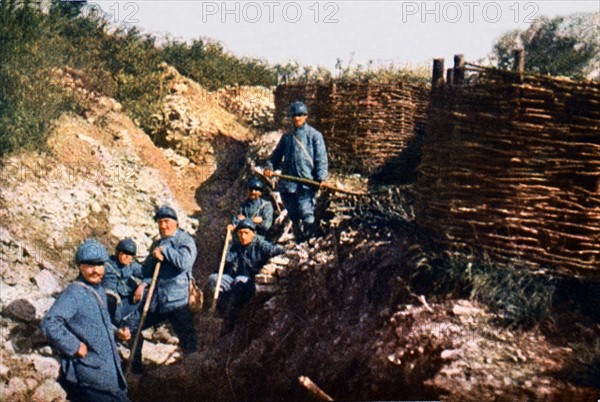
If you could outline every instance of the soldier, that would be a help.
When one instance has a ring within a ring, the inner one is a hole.
[[[150,248],[150,254],[143,263],[144,283],[149,285],[157,262],[161,262],[161,266],[149,314],[144,324],[144,329],[168,320],[180,341],[180,346],[184,354],[189,354],[197,351],[197,338],[192,315],[188,308],[189,296],[189,282],[192,277],[192,268],[197,255],[197,249],[193,238],[187,233],[178,227],[178,219],[175,211],[170,206],[162,206],[157,209],[154,218],[158,225],[160,235],[160,239],[154,241]],[[141,338],[134,356],[132,369],[139,372],[142,368],[142,358],[141,354],[143,338]],[[137,288],[135,297],[141,299],[146,285]]]
[[[265,177],[272,177],[272,171],[281,168],[283,174],[317,181],[321,183],[327,178],[328,170],[328,159],[324,139],[321,133],[306,123],[308,112],[306,105],[297,100],[290,105],[289,113],[293,121],[293,127],[284,134],[269,159],[265,171]],[[302,242],[313,236],[316,228],[314,213],[315,202],[317,190],[313,187],[286,180],[280,180],[276,189],[280,192],[284,204],[293,223],[294,234],[297,242]]]
[[[233,243],[228,251],[220,288],[221,295],[217,305],[219,311],[227,320],[225,332],[232,329],[238,312],[242,305],[249,301],[255,291],[255,276],[270,258],[284,253],[285,249],[281,246],[272,244],[256,233],[256,224],[251,220],[247,218],[238,223],[236,230],[239,241]],[[214,273],[209,276],[208,286],[214,292],[219,273]]]
[[[75,260],[80,272],[79,277],[64,290],[44,317],[41,326],[44,334],[61,356],[61,369],[58,381],[65,390],[70,401],[94,401],[102,402],[129,401],[127,393],[127,385],[114,339],[115,335],[121,340],[125,341],[131,338],[130,332],[126,329],[114,331],[107,308],[107,298],[101,283],[105,270],[104,265],[109,258],[105,247],[95,240],[86,240],[79,247],[76,253]]]
[[[240,221],[249,218],[257,225],[257,233],[262,236],[265,236],[271,227],[273,220],[273,207],[269,201],[264,200],[261,196],[264,189],[263,183],[257,177],[252,177],[247,181],[248,193],[248,198],[242,203],[233,219],[229,229],[233,230]]]
[[[108,297],[109,311],[115,325],[128,327],[133,334],[136,330],[139,323],[141,306],[141,299],[139,291],[136,297],[136,291],[139,286],[145,287],[142,283],[142,266],[134,259],[137,252],[137,246],[131,238],[124,238],[117,244],[115,255],[110,257],[105,266],[105,275],[103,279],[102,284]],[[119,317],[114,313],[120,312]]]

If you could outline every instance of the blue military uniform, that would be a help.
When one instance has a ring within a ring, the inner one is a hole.
[[[188,308],[189,298],[189,282],[192,277],[192,268],[197,255],[197,249],[193,238],[183,230],[178,228],[174,235],[154,241],[150,248],[150,253],[142,265],[144,281],[150,283],[157,261],[152,253],[156,248],[161,247],[164,258],[162,262],[148,316],[144,324],[143,329],[154,326],[164,321],[169,321],[179,340],[183,353],[191,353],[197,350],[197,337],[192,315]],[[172,208],[164,206],[158,209],[154,220],[165,218],[177,220],[177,216]],[[134,367],[141,366],[142,358],[141,353],[143,342],[142,337],[134,354]]]
[[[124,265],[119,262],[117,256],[111,256],[105,265],[106,269],[102,284],[105,290],[108,295],[114,297],[116,304],[120,307],[113,312],[111,310],[111,316],[115,325],[120,327],[127,326],[134,334],[140,321],[140,315],[141,302],[134,303],[133,298],[135,291],[143,276],[141,264],[134,260],[130,265]]]
[[[257,224],[257,233],[263,236],[265,236],[272,225],[273,221],[273,215],[274,211],[271,203],[259,197],[260,198],[254,200],[248,199],[241,204],[237,212],[232,219],[232,224],[237,225],[240,221],[237,215],[241,215],[251,219],[257,217],[261,217],[263,221],[259,224]]]
[[[128,401],[126,380],[121,368],[121,364],[114,337],[114,331],[107,308],[106,295],[102,286],[90,284],[81,275],[76,281],[68,286],[59,296],[42,321],[41,327],[44,334],[61,356],[61,372],[59,381],[72,401]],[[91,255],[105,261],[104,254],[108,255],[103,247],[95,241],[86,241],[80,247],[76,256],[77,263],[96,263],[100,260],[89,259]],[[77,353],[82,342],[88,347],[88,354],[84,357],[79,357]],[[104,250],[101,257],[98,252],[100,247]]]
[[[273,170],[281,169],[282,174],[321,182],[327,179],[328,171],[328,158],[324,139],[322,134],[310,125],[305,123],[299,127],[294,127],[284,134],[280,141],[267,162],[268,167]],[[312,235],[315,226],[314,209],[317,189],[306,185],[282,179],[278,184],[277,189],[281,194],[283,202],[294,225],[295,234],[302,239]],[[307,113],[306,106],[299,102],[291,104],[290,114],[295,115],[299,110],[303,114]]]
[[[244,304],[251,298],[255,290],[254,280],[255,276],[270,258],[284,253],[286,249],[281,246],[272,244],[259,235],[255,235],[251,243],[245,246],[238,242],[233,243],[230,247],[227,254],[221,285],[221,289],[222,295],[219,299],[218,308],[223,315],[234,314]],[[255,231],[255,224],[247,218],[239,223],[237,229],[244,228],[249,228]],[[209,289],[215,290],[218,273],[214,273],[209,276]]]

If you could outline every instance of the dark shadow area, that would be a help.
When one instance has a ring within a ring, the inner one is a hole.
[[[417,169],[420,164],[425,133],[425,122],[417,122],[415,125],[415,135],[411,138],[406,147],[401,154],[393,158],[378,169],[370,176],[371,183],[376,185],[407,184],[411,184],[415,182],[417,177]]]
[[[196,239],[198,250],[198,256],[194,268],[195,276],[202,287],[206,281],[206,277],[212,272],[217,270],[226,233],[226,227],[243,196],[244,189],[242,184],[238,182],[245,164],[248,147],[248,143],[236,140],[219,134],[212,143],[214,150],[216,169],[209,179],[203,183],[196,191],[195,198],[202,211],[197,217],[199,223],[199,228],[196,235]]]

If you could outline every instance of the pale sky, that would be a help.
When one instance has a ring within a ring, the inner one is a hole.
[[[600,10],[599,0],[577,1],[383,1],[189,1],[148,0],[144,1],[96,1],[116,22],[139,27],[145,32],[189,41],[195,38],[208,37],[221,42],[226,49],[237,55],[264,59],[273,64],[295,60],[303,65],[323,65],[333,71],[337,58],[342,58],[345,66],[352,56],[354,65],[365,64],[371,59],[376,66],[408,63],[413,65],[430,64],[433,58],[444,57],[449,68],[454,54],[463,53],[469,62],[485,57],[491,51],[494,40],[507,31],[518,28],[525,29],[536,17],[545,16],[551,17],[579,12],[594,12]]]

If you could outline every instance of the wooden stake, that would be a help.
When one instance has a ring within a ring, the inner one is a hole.
[[[298,379],[301,384],[318,398],[318,399],[326,401],[333,401],[333,398],[332,398],[326,393],[321,389],[309,378],[305,376],[300,376]]]

